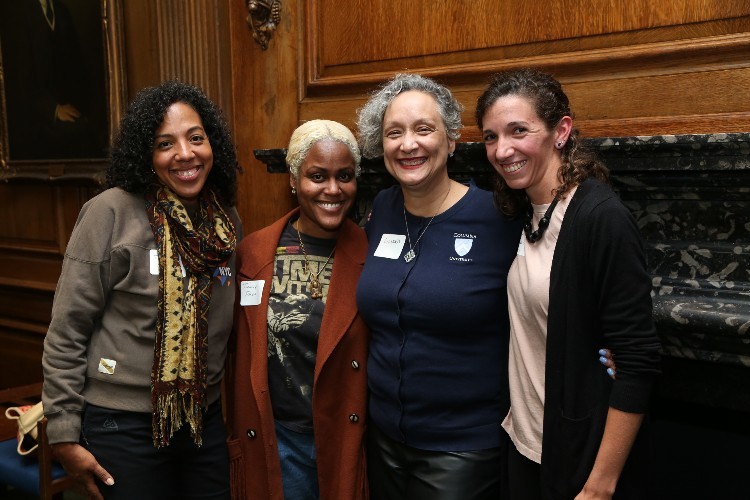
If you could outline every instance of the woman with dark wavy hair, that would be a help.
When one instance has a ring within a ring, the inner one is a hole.
[[[231,136],[219,109],[194,85],[172,81],[140,91],[126,111],[112,149],[112,159],[107,175],[108,189],[83,205],[65,254],[43,355],[44,381],[43,399],[52,449],[69,473],[79,480],[89,498],[128,499],[224,499],[229,498],[229,463],[219,397],[227,344],[231,332],[235,291],[235,248],[242,231],[235,205],[237,162]]]
[[[639,231],[634,218],[608,185],[608,171],[604,164],[579,141],[568,99],[558,81],[544,73],[528,69],[497,74],[477,102],[476,118],[483,135],[488,159],[499,174],[495,194],[498,207],[508,215],[525,216],[524,232],[508,276],[508,298],[511,327],[509,369],[511,407],[502,424],[511,439],[509,471],[510,499],[568,499],[649,498],[646,446],[639,431],[658,369],[659,345],[652,318],[651,285]],[[611,352],[617,364],[617,377],[607,376],[590,354],[603,346]]]

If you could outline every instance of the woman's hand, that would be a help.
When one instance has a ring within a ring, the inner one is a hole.
[[[600,363],[606,367],[607,367],[607,373],[613,380],[616,379],[616,365],[614,361],[612,353],[607,349],[602,348],[598,351]]]
[[[103,500],[97,484],[95,478],[97,478],[105,484],[110,486],[114,484],[114,480],[110,474],[102,467],[91,453],[78,443],[59,443],[50,445],[54,455],[60,462],[67,473],[75,479],[83,489],[88,499]]]

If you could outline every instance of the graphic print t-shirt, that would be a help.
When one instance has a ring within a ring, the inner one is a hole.
[[[274,275],[269,296],[268,316],[268,370],[270,395],[275,419],[283,426],[297,432],[312,433],[312,397],[313,379],[317,350],[317,345],[334,257],[326,262],[335,246],[335,240],[301,235],[309,263],[309,273],[305,272],[305,259],[299,244],[298,234],[290,222],[282,234],[276,251]],[[311,299],[309,285],[310,279],[318,273],[317,278],[321,283],[323,295],[322,299]]]

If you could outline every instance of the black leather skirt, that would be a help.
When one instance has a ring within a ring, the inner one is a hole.
[[[433,451],[416,449],[390,439],[370,423],[368,427],[368,471],[371,500],[495,500],[507,498],[507,439],[500,447],[475,451]]]

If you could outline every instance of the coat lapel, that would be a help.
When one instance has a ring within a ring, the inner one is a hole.
[[[330,282],[335,284],[329,288],[318,341],[317,361],[315,371],[316,379],[328,359],[351,325],[357,315],[356,298],[356,285],[362,270],[367,249],[367,244],[363,230],[351,221],[346,220],[339,234]]]

